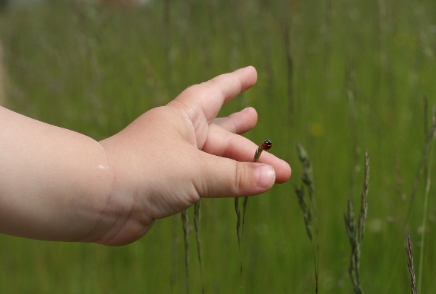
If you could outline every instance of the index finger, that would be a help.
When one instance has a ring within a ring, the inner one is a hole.
[[[206,82],[192,86],[183,91],[179,96],[168,104],[170,106],[182,105],[193,122],[199,115],[205,117],[209,124],[216,116],[223,105],[241,93],[254,85],[257,79],[257,72],[253,66],[249,66],[237,70],[233,72],[220,75]]]

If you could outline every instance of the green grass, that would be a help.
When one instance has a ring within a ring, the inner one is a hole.
[[[264,195],[251,199],[244,230],[242,293],[314,293],[312,251],[292,184],[298,183],[301,169],[294,146],[298,140],[309,153],[314,167],[313,176],[316,183],[319,230],[319,293],[351,293],[352,286],[347,273],[350,251],[343,220],[349,194],[359,195],[365,148],[371,156],[371,176],[366,229],[362,246],[360,270],[362,288],[367,293],[411,293],[405,248],[406,234],[403,229],[404,218],[410,205],[408,197],[418,168],[425,139],[423,121],[423,96],[428,97],[430,107],[436,103],[436,23],[436,5],[431,1],[279,1],[273,2],[244,0],[230,5],[213,0],[204,2],[191,0],[179,4],[170,2],[168,11],[158,0],[148,7],[115,10],[107,7],[75,5],[60,1],[10,11],[0,16],[0,26],[9,78],[9,107],[26,115],[101,139],[118,131],[144,111],[167,102],[188,86],[246,65],[255,65],[259,74],[257,86],[224,107],[221,114],[225,115],[249,105],[255,107],[259,114],[258,126],[245,135],[257,143],[268,137],[275,143],[271,152],[291,163],[294,175],[288,184],[278,185]],[[91,244],[73,244],[27,240],[0,235],[0,289],[6,293],[186,293],[183,235],[180,215],[159,221],[143,239],[129,246],[112,248]],[[202,203],[201,244],[205,293],[237,293],[241,281],[233,199],[203,199]],[[434,275],[436,256],[434,235],[436,215],[434,187],[430,187],[428,203],[425,254],[421,275],[421,293],[431,292],[436,286]],[[413,254],[418,257],[425,189],[421,179],[407,226],[413,241]],[[190,242],[189,288],[193,294],[201,292],[200,266],[196,258],[195,235],[191,229]],[[288,80],[285,36],[287,25],[293,64],[292,82]],[[292,83],[294,105],[289,102],[288,83]],[[193,209],[189,209],[189,219],[193,220]]]

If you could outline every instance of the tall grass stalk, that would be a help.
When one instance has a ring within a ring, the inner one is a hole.
[[[313,254],[315,275],[315,293],[318,293],[319,269],[318,255],[319,251],[318,236],[318,223],[315,196],[315,188],[313,178],[312,165],[309,159],[306,151],[301,144],[297,142],[297,152],[300,160],[303,165],[303,169],[301,177],[303,184],[299,186],[295,184],[295,192],[297,196],[300,207],[302,211],[307,235],[311,243],[312,250]],[[309,196],[307,201],[306,199],[304,186],[306,186]]]
[[[352,154],[351,154],[353,162],[352,170],[350,180],[350,198],[355,192],[357,172],[360,168],[359,160],[360,150],[358,142],[358,137],[357,122],[358,118],[357,115],[357,111],[355,101],[355,87],[356,87],[354,79],[355,73],[353,69],[353,65],[349,64],[346,72],[347,78],[347,85],[348,111],[348,115],[350,130],[350,141]]]
[[[428,206],[428,197],[430,189],[431,183],[431,164],[433,155],[433,151],[434,141],[436,133],[436,109],[434,109],[433,112],[432,125],[432,129],[430,134],[431,138],[429,145],[430,149],[428,157],[427,165],[425,169],[426,176],[426,180],[424,200],[423,215],[421,229],[422,227],[422,232],[421,236],[420,247],[419,272],[418,281],[418,289],[421,289],[423,263],[424,261],[424,252],[426,229],[427,218]]]
[[[407,214],[406,213],[405,221],[404,225],[406,226],[412,210],[414,200],[420,179],[427,168],[426,162],[429,166],[430,159],[428,162],[427,159],[429,156],[430,145],[433,145],[433,141],[435,136],[436,130],[436,114],[434,111],[432,121],[432,127],[427,133],[421,159],[417,173],[415,177],[413,186],[410,195],[410,203]]]
[[[414,268],[414,264],[412,250],[412,246],[411,242],[410,235],[408,235],[406,246],[406,249],[408,260],[407,260],[409,272],[411,279],[411,286],[412,294],[419,294],[419,291],[417,287],[416,281],[416,277]]]
[[[294,62],[292,54],[291,38],[290,33],[291,29],[290,28],[290,21],[287,17],[284,23],[284,41],[286,57],[286,62],[287,68],[286,66],[287,76],[287,90],[289,107],[288,105],[290,121],[292,121],[294,114],[294,109],[295,105],[294,98],[293,79],[294,73]]]
[[[255,153],[253,160],[253,162],[257,163],[263,150],[268,150],[271,148],[272,144],[270,140],[268,139],[263,142],[259,146]],[[245,217],[246,209],[248,201],[248,197],[244,197],[243,207],[242,214],[242,227],[245,223]],[[241,227],[241,229],[242,232],[242,228]]]
[[[240,197],[235,197],[235,210],[237,217],[236,231],[237,235],[239,252],[240,262],[240,272],[242,276],[242,253],[241,249],[242,245],[242,238],[243,228],[245,221],[245,217],[248,200],[248,197],[244,197],[242,209],[240,207]],[[269,150],[272,146],[271,140],[267,139],[259,145],[254,155],[253,162],[258,162],[258,161],[263,150]],[[242,289],[242,283],[241,286]]]
[[[188,217],[187,210],[185,210],[181,212],[182,223],[183,229],[184,242],[185,256],[185,260],[186,280],[186,293],[189,293],[189,243],[189,230]]]
[[[239,261],[240,267],[240,273],[242,278],[242,255],[241,249],[242,237],[242,217],[241,210],[239,206],[239,197],[235,197],[234,200],[235,210],[237,218],[236,227],[236,231],[238,243],[239,256],[240,262]],[[242,280],[241,278],[241,282],[240,286],[242,289]]]
[[[430,130],[428,130],[428,103],[427,98],[424,98],[424,124],[425,140],[420,162],[414,180],[409,199],[409,205],[404,218],[403,231],[405,231],[411,214],[418,186],[421,179],[424,176],[426,180],[425,194],[424,198],[423,217],[421,243],[422,247],[425,237],[425,227],[427,215],[427,211],[428,195],[431,181],[429,169],[433,152],[433,144],[436,133],[436,110],[433,111],[432,120],[432,125]],[[421,250],[419,265],[419,279],[418,286],[420,286],[422,274],[423,258],[423,246]],[[388,281],[388,287],[393,280],[393,273],[392,271]],[[399,252],[396,255],[395,264],[398,260]]]
[[[197,251],[197,257],[199,262],[200,268],[201,279],[202,287],[202,292],[203,294],[205,290],[204,287],[204,283],[203,264],[202,260],[201,243],[199,225],[200,220],[201,204],[201,200],[200,200],[195,203],[194,208],[194,227],[196,235]]]
[[[354,294],[363,294],[363,292],[360,281],[360,255],[361,251],[360,246],[363,237],[367,215],[367,200],[369,176],[369,159],[368,152],[365,152],[365,159],[364,182],[361,195],[361,205],[357,221],[356,223],[352,198],[351,194],[348,200],[347,211],[344,215],[345,226],[351,247],[351,252],[350,265],[348,270],[353,287]]]

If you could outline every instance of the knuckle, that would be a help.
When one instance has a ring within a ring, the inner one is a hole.
[[[238,195],[242,194],[245,189],[247,185],[247,180],[249,176],[250,171],[246,164],[245,164],[241,162],[237,162],[236,165],[236,172],[234,180],[235,180],[234,185],[234,190],[233,192]]]

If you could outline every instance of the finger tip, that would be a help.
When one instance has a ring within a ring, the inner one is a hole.
[[[249,106],[245,108],[244,107],[243,111],[256,113],[257,115],[257,112],[255,108],[253,107]]]
[[[279,183],[283,183],[287,182],[290,178],[292,173],[292,169],[288,163],[284,161],[283,162],[280,167],[279,166],[276,170],[277,177],[276,178],[276,182]]]
[[[242,71],[244,75],[246,75],[248,79],[246,80],[250,82],[249,83],[247,86],[247,88],[252,86],[256,83],[257,79],[257,71],[255,67],[251,65],[246,67],[245,67],[238,70],[238,71]]]
[[[248,70],[256,71],[256,69],[253,65],[249,65],[244,68],[246,69],[250,69]]]
[[[244,114],[251,118],[256,124],[258,119],[258,114],[256,109],[252,107],[247,107],[243,109]]]
[[[250,73],[250,74],[254,76],[254,81],[258,80],[257,79],[257,71],[255,67],[251,65],[249,66],[246,67],[246,68]]]

